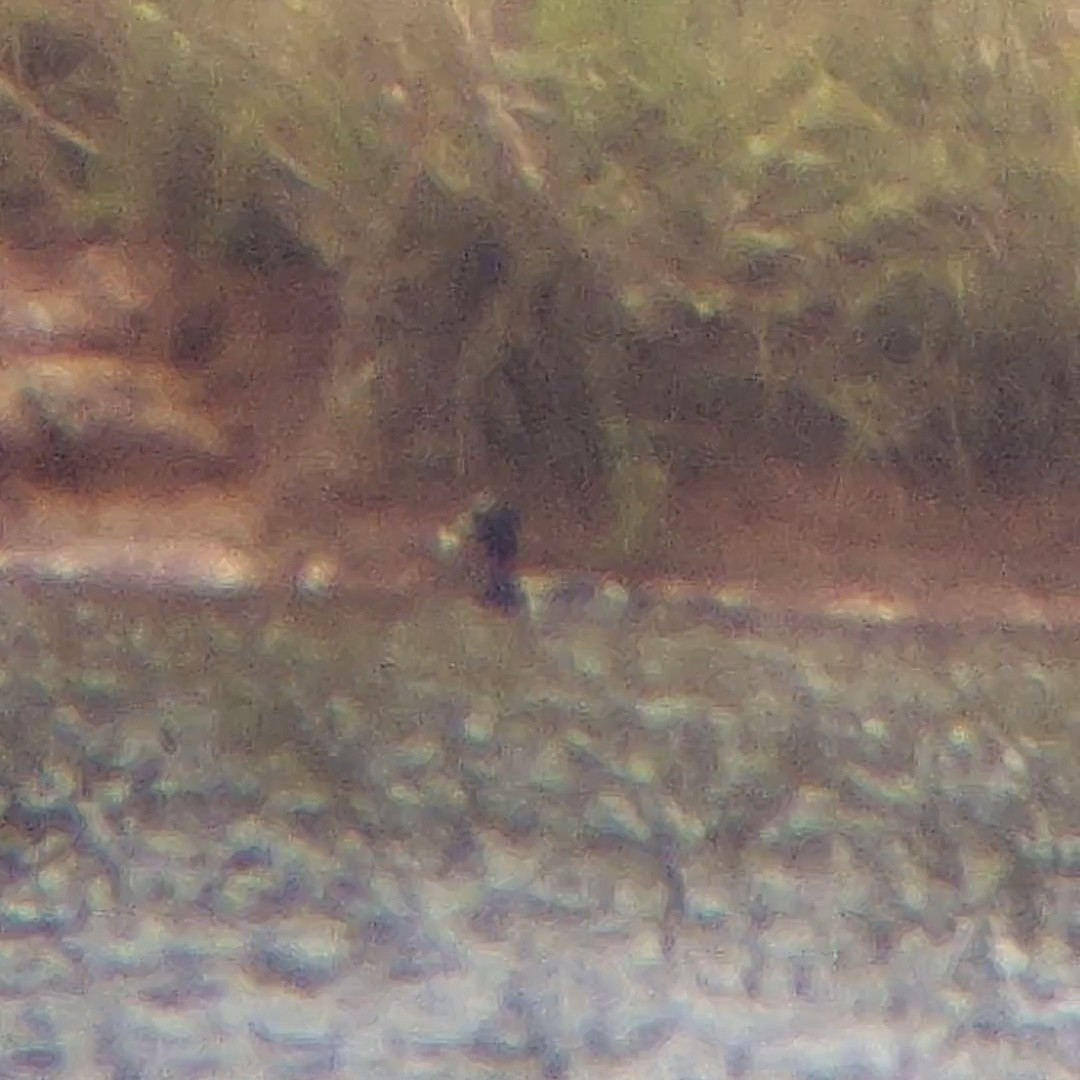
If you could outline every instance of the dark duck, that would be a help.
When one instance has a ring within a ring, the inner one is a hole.
[[[485,605],[506,613],[521,609],[523,597],[517,577],[517,563],[521,525],[521,514],[512,504],[490,497],[482,497],[474,504],[471,514],[471,535],[485,562],[486,585],[482,598]]]

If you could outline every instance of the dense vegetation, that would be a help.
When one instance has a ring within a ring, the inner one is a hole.
[[[571,488],[602,480],[617,510],[620,544],[647,545],[668,488],[689,472],[719,467],[777,427],[784,450],[831,461],[892,460],[916,479],[964,495],[1069,465],[1080,446],[1078,363],[1077,53],[1065,0],[906,0],[835,5],[783,0],[536,0],[531,4],[477,0],[158,0],[10,1],[0,15],[0,232],[37,244],[61,235],[158,235],[202,261],[240,254],[260,270],[273,258],[251,253],[251,221],[270,222],[339,276],[344,311],[327,418],[360,487],[423,471],[473,480],[497,467],[549,473]]]

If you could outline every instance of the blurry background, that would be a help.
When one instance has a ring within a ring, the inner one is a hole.
[[[1074,1080],[1080,1070],[1080,559],[1077,525],[1078,39],[1059,0],[534,0],[168,0],[3,0],[0,30],[0,1075],[57,1078],[635,1078]],[[421,588],[424,544],[484,486],[523,504],[526,613],[512,621],[480,608],[462,587]],[[231,584],[334,581],[336,552],[358,578],[390,589],[231,589]]]
[[[1030,0],[801,3],[796,0],[675,0],[661,5],[602,0],[231,0],[10,2],[0,11],[0,235],[4,237],[0,429],[6,471],[33,485],[236,483],[259,493],[260,521],[272,531],[303,519],[334,527],[350,507],[455,496],[494,482],[541,499],[595,541],[597,558],[642,561],[660,555],[673,530],[719,501],[744,522],[804,485],[788,516],[816,500],[841,512],[867,511],[866,529],[929,500],[962,517],[1023,495],[1043,501],[1034,536],[1067,545],[1074,525],[1057,496],[1070,486],[1078,444],[1077,97],[1080,50],[1069,3]],[[66,390],[51,376],[30,355],[61,351]],[[155,460],[147,479],[131,463]]]

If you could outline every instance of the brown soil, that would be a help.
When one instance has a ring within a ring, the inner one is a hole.
[[[632,580],[666,578],[694,588],[703,583],[736,591],[755,601],[796,608],[893,611],[947,620],[967,618],[1059,624],[1080,622],[1080,545],[1074,541],[1080,522],[1080,491],[1045,490],[1011,498],[983,495],[966,508],[946,500],[914,494],[888,472],[869,467],[844,473],[809,469],[785,461],[752,466],[682,489],[671,502],[666,544],[646,565],[619,568],[619,574]],[[558,507],[541,500],[529,515],[533,561],[557,567],[611,568],[612,560],[598,542],[599,528],[559,518]]]
[[[680,542],[670,555],[670,570],[696,575],[716,573],[731,578],[796,586],[815,583],[936,590],[962,586],[1010,586],[1037,591],[1071,591],[1080,587],[1080,546],[1073,543],[1079,492],[1069,498],[1043,493],[1014,498],[983,496],[967,509],[945,500],[914,494],[881,470],[868,469],[839,477],[831,471],[811,472],[788,463],[748,472],[731,487],[716,484],[685,493],[676,502],[672,519]]]

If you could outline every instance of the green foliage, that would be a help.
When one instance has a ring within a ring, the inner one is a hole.
[[[583,458],[599,453],[627,536],[645,537],[639,512],[667,482],[646,434],[658,423],[657,386],[678,386],[680,404],[753,373],[770,399],[793,390],[843,420],[853,454],[913,455],[944,426],[954,459],[992,452],[1006,399],[1014,427],[1068,433],[1079,429],[1074,383],[1080,206],[1075,158],[1080,51],[1069,43],[1064,0],[860,2],[837,7],[765,0],[729,4],[697,0],[536,0],[523,46],[510,54],[487,37],[481,2],[320,0],[66,0],[52,5],[12,0],[0,15],[0,89],[18,120],[0,133],[0,225],[31,207],[75,230],[160,231],[197,254],[214,250],[230,210],[259,198],[287,207],[292,222],[331,264],[348,264],[351,312],[395,289],[457,313],[409,332],[384,349],[395,391],[364,395],[388,413],[434,417],[432,455],[464,464],[488,422],[545,460],[560,446]],[[471,250],[461,222],[479,221],[505,253],[506,273],[471,299],[458,294],[457,264]],[[441,195],[431,221],[418,223],[420,179]],[[503,359],[527,355],[517,389]],[[554,289],[582,251],[591,261]],[[589,320],[603,306],[614,309],[598,333]],[[590,274],[603,302],[585,299]],[[536,401],[554,413],[541,424]]]
[[[394,67],[386,62],[387,43],[373,43],[373,19],[346,3],[154,2],[99,0],[92,6],[72,3],[8,5],[0,26],[10,87],[40,144],[59,141],[51,122],[61,121],[88,146],[83,183],[51,191],[56,215],[76,232],[112,226],[115,231],[164,231],[199,250],[211,246],[231,208],[263,194],[264,177],[277,171],[290,183],[317,193],[315,213],[305,216],[305,227],[333,258],[341,257],[340,235],[372,208],[394,176],[394,157],[377,134],[378,97]],[[27,76],[25,39],[30,25],[47,27],[44,55],[72,35],[87,43],[90,57],[66,75],[44,83]],[[336,229],[326,228],[317,208],[320,199],[337,213]],[[38,159],[39,179],[48,179]]]
[[[778,388],[795,383],[846,421],[855,454],[913,453],[947,400],[957,441],[949,454],[979,451],[993,438],[1002,399],[998,378],[1007,367],[1011,396],[1021,414],[1067,427],[1076,400],[1049,400],[1047,388],[1073,382],[1079,193],[1075,178],[1077,56],[1062,45],[1065,8],[1026,2],[955,6],[929,0],[845,6],[843,15],[760,0],[694,23],[703,5],[540,1],[534,23],[535,49],[563,72],[560,88],[572,145],[602,139],[605,157],[575,219],[585,245],[603,247],[624,261],[652,264],[655,285],[695,314],[711,308],[743,324],[757,341],[758,376]],[[743,370],[745,357],[690,350],[664,362],[688,365],[680,381],[710,380],[703,366]],[[673,219],[694,222],[693,257],[673,258],[661,235]],[[808,334],[799,329],[814,311],[832,312]],[[1038,314],[1019,297],[1043,297]]]

